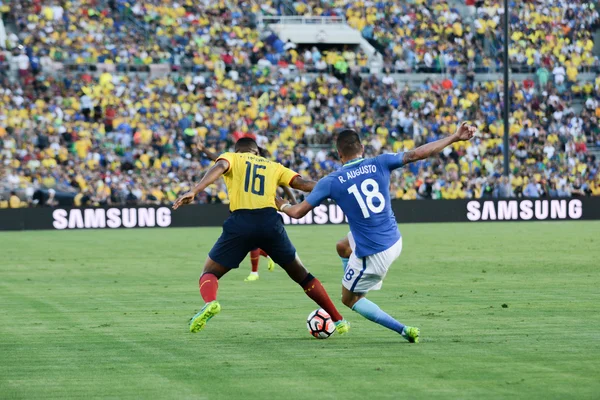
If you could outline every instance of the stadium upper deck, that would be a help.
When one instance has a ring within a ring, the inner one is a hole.
[[[342,16],[383,54],[386,68],[404,72],[457,70],[460,65],[478,71],[498,71],[501,67],[501,22],[504,12],[497,1],[466,1],[478,5],[465,13],[452,6],[457,3],[441,0],[389,1],[269,1],[260,3],[241,1],[175,1],[75,0],[65,3],[57,1],[26,0],[11,3],[8,12],[17,22],[21,43],[28,47],[29,56],[79,64],[92,63],[135,64],[139,65],[170,63],[176,67],[187,65],[198,70],[213,70],[216,64],[246,68],[258,65],[268,65],[333,71],[338,61],[368,69],[366,54],[349,48],[342,51],[300,51],[263,32],[256,23],[261,15],[275,15],[293,12],[299,15]],[[573,72],[598,67],[598,59],[593,53],[594,46],[592,32],[598,25],[599,15],[592,2],[580,0],[531,0],[513,2],[510,18],[512,34],[511,62],[514,69],[532,72],[542,66],[549,69],[562,68]]]

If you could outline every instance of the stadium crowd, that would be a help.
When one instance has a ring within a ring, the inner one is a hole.
[[[38,0],[29,0],[5,6],[4,12],[14,18],[20,34],[9,37],[8,48],[13,50],[15,59],[20,57],[22,52],[27,54],[32,69],[37,70],[56,61],[73,65],[114,64],[118,72],[125,72],[128,66],[146,66],[152,64],[169,64],[174,72],[183,69],[194,72],[233,68],[240,72],[275,66],[281,70],[344,71],[354,67],[367,69],[368,57],[363,51],[352,48],[321,50],[316,47],[300,49],[291,43],[284,43],[276,35],[261,35],[257,26],[259,15],[278,13],[268,2],[262,4],[245,2],[201,1],[135,1],[114,0],[106,3],[93,0],[72,0],[66,8],[61,1],[42,2]],[[26,47],[21,51],[19,45]]]
[[[600,21],[600,15],[596,9],[594,2],[582,0],[532,0],[528,1],[510,1],[510,23],[512,47],[509,53],[512,66],[555,69],[562,69],[563,78],[566,70],[570,80],[575,81],[577,69],[598,66],[598,59],[592,54],[593,46],[593,29],[597,28]],[[488,55],[492,56],[498,66],[502,65],[498,44],[493,42],[503,37],[501,19],[504,13],[502,2],[497,0],[487,0],[485,1],[471,1],[475,10],[474,20],[475,38]]]
[[[69,2],[30,0],[3,4],[1,11],[13,17],[20,33],[8,37],[7,44],[14,54],[21,77],[15,82],[3,76],[0,88],[0,194],[0,207],[71,202],[75,204],[170,203],[211,164],[202,147],[218,153],[227,150],[236,139],[250,134],[271,157],[316,180],[340,165],[333,148],[337,129],[354,126],[364,138],[368,157],[385,151],[404,151],[452,132],[460,119],[476,122],[482,134],[472,143],[448,148],[439,157],[418,163],[394,175],[391,192],[399,199],[600,195],[598,160],[587,152],[587,145],[600,145],[600,82],[578,82],[578,67],[596,65],[590,31],[598,23],[598,13],[590,2],[580,0],[552,2],[545,0],[514,2],[510,20],[513,31],[512,62],[533,67],[535,79],[511,83],[511,177],[501,178],[502,159],[501,82],[474,82],[474,71],[482,65],[491,68],[500,65],[497,48],[502,10],[497,0],[465,1],[473,16],[464,18],[442,0],[388,1],[270,1],[264,2],[180,1],[73,0]],[[368,55],[349,47],[336,49],[301,48],[259,31],[257,14],[284,15],[292,8],[297,15],[343,16],[384,54],[386,72],[378,75],[358,75],[368,71]],[[44,65],[59,61],[77,64],[116,63],[116,73],[105,72],[95,77],[87,73],[46,74]],[[443,65],[451,74],[412,88],[396,83],[390,71],[439,70]],[[121,73],[119,65],[168,63],[175,74],[147,79]],[[228,202],[222,181],[203,194],[199,202]],[[582,111],[574,105],[574,99],[586,101]],[[319,72],[312,75],[297,75],[294,70]],[[456,79],[458,71],[466,72],[466,80]]]
[[[168,203],[199,178],[211,162],[201,152],[203,145],[217,153],[226,151],[237,138],[250,135],[275,159],[315,180],[340,166],[333,148],[336,131],[345,126],[355,127],[365,139],[367,156],[392,151],[404,151],[452,132],[460,120],[474,121],[482,135],[471,143],[447,148],[439,157],[414,164],[395,175],[392,184],[394,197],[404,199],[431,198],[476,198],[490,196],[600,195],[600,178],[597,160],[587,154],[587,144],[600,144],[600,136],[597,119],[600,115],[600,81],[569,88],[549,82],[512,82],[511,149],[511,180],[501,178],[502,155],[501,82],[462,82],[448,78],[440,81],[428,81],[413,89],[398,84],[388,75],[363,77],[353,73],[344,83],[332,75],[292,76],[274,72],[271,76],[227,74],[223,71],[212,75],[187,75],[148,79],[105,73],[95,79],[87,75],[58,79],[39,73],[30,84],[2,82],[0,105],[5,112],[0,117],[2,184],[11,191],[20,191],[25,204],[39,202],[48,203],[47,196],[35,195],[44,188],[52,195],[48,204],[56,204],[61,194],[72,193],[75,205],[121,203]],[[210,189],[199,202],[227,202],[224,185],[220,183]],[[582,112],[576,113],[572,107],[573,89],[588,97]]]
[[[8,40],[15,46],[19,42],[25,46],[35,69],[40,64],[56,61],[74,64],[114,63],[121,72],[129,65],[170,64],[174,70],[211,71],[222,66],[246,71],[252,68],[276,66],[284,70],[289,69],[343,73],[356,66],[368,71],[368,55],[356,48],[320,50],[316,47],[300,49],[260,30],[260,15],[341,16],[378,50],[383,53],[385,68],[399,72],[455,71],[464,65],[477,72],[498,71],[502,66],[502,20],[504,11],[499,0],[464,0],[471,14],[464,16],[446,0],[381,1],[317,0],[292,1],[286,0],[272,0],[263,2],[191,0],[177,1],[84,0],[58,1],[25,0],[7,3],[4,12],[11,15],[19,28],[19,37]],[[574,82],[579,71],[599,67],[598,59],[592,54],[593,46],[592,32],[598,25],[600,17],[593,2],[582,0],[530,0],[511,2],[511,64],[514,69],[532,71],[543,67]]]
[[[472,69],[483,72],[500,70],[503,66],[501,54],[502,44],[502,22],[504,11],[501,0],[464,0],[471,14],[465,18],[445,0],[383,1],[328,1],[311,0],[294,2],[295,12],[301,15],[332,16],[345,16],[349,25],[357,29],[386,56],[386,66],[399,72],[455,70],[460,65],[469,65]],[[511,68],[519,70],[534,71],[538,68],[588,69],[598,66],[598,60],[592,53],[594,45],[592,35],[593,29],[597,28],[600,18],[594,2],[583,0],[526,0],[510,2],[511,57]]]

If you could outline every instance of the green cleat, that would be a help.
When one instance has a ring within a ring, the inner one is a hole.
[[[243,280],[246,282],[256,281],[259,280],[259,276],[258,273],[251,273],[251,274]]]
[[[275,263],[272,259],[271,257],[267,257],[268,264],[267,269],[268,267],[268,271],[272,272],[275,268]]]
[[[349,332],[350,328],[350,326],[349,322],[344,319],[336,322],[335,321],[336,331],[339,335],[342,335]]]
[[[403,328],[402,336],[406,339],[411,343],[418,343],[419,341],[419,336],[420,332],[419,328],[413,327],[405,326],[404,330]]]
[[[221,311],[221,307],[218,301],[216,300],[205,304],[203,308],[196,314],[191,318],[189,326],[190,332],[194,333],[198,332],[204,328],[207,322]]]

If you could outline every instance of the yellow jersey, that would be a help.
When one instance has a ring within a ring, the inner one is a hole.
[[[229,164],[229,168],[224,174],[224,179],[228,192],[231,212],[241,209],[250,209],[277,208],[275,202],[276,190],[279,185],[288,186],[298,174],[278,163],[250,153],[236,153],[228,152],[220,155],[217,160],[226,160]]]

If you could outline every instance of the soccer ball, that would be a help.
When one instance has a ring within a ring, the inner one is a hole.
[[[313,336],[318,339],[325,339],[331,336],[335,331],[335,325],[330,316],[324,309],[318,309],[309,314],[307,321],[307,326],[309,333]]]

